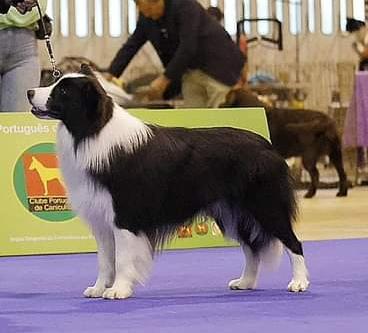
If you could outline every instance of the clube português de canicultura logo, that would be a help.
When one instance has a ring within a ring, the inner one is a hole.
[[[13,181],[15,190],[18,198],[26,209],[32,214],[43,220],[50,222],[65,222],[72,219],[75,215],[71,210],[66,194],[64,185],[58,165],[57,157],[55,153],[55,148],[53,143],[42,143],[31,147],[24,152],[18,159],[14,168]]]

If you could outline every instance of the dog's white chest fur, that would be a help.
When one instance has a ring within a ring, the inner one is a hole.
[[[74,151],[73,139],[67,130],[64,125],[60,125],[57,136],[57,148],[60,167],[67,187],[69,200],[74,211],[86,221],[90,223],[94,221],[98,222],[98,220],[113,223],[115,215],[112,204],[112,199],[110,193],[91,179],[86,170],[80,162],[80,159],[84,160],[86,159],[82,156],[77,157]]]
[[[112,224],[115,217],[111,194],[93,179],[88,172],[92,170],[97,172],[105,170],[109,168],[110,155],[114,148],[119,148],[130,153],[141,144],[145,143],[151,135],[150,129],[143,123],[129,114],[115,104],[112,117],[100,132],[95,137],[87,139],[79,144],[75,152],[74,139],[62,122],[59,126],[57,136],[57,148],[60,166],[67,187],[69,199],[73,209],[78,215],[88,222],[102,220]]]

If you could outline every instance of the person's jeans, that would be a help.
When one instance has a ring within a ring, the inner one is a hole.
[[[39,86],[40,80],[40,65],[38,56],[37,43],[34,32],[28,29],[12,28],[0,30],[0,111],[4,112],[25,111],[29,110],[30,106],[26,96],[27,90]]]

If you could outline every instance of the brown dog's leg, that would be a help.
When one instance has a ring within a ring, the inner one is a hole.
[[[335,143],[331,145],[331,151],[329,155],[330,160],[331,162],[334,166],[338,174],[339,180],[339,189],[337,194],[335,195],[339,197],[346,196],[347,196],[348,192],[348,185],[347,178],[343,165],[343,160],[342,156],[340,139],[336,137],[336,141]]]
[[[303,196],[306,198],[312,198],[316,193],[319,181],[319,172],[316,166],[317,161],[317,157],[312,152],[308,152],[302,156],[302,162],[304,167],[308,172],[310,176],[311,180],[307,193]]]

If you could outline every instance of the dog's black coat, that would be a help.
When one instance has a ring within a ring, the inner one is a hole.
[[[301,157],[303,165],[310,175],[311,181],[309,188],[305,196],[309,198],[314,196],[317,190],[319,179],[319,173],[316,165],[321,156],[328,155],[337,172],[339,179],[339,188],[337,196],[346,196],[348,192],[348,186],[347,177],[343,165],[341,140],[334,120],[326,114],[318,111],[312,110],[280,109],[270,107],[259,101],[257,97],[251,93],[241,89],[232,91],[229,95],[225,106],[244,107],[260,106],[265,108],[269,127],[271,140],[274,147],[284,158],[295,157]]]
[[[271,237],[288,240],[283,233],[291,230],[291,223],[295,213],[295,204],[287,166],[273,151],[268,142],[255,134],[230,128],[197,129],[151,127],[153,134],[152,139],[131,155],[117,151],[111,161],[109,171],[93,175],[112,193],[117,218],[116,223],[118,227],[127,229],[137,234],[141,231],[145,232],[155,245],[160,243],[178,227],[198,214],[208,215],[214,218],[224,233],[227,234],[229,221],[224,221],[222,213],[218,213],[217,205],[222,205],[236,217],[236,240],[246,243],[257,251],[267,244]],[[263,228],[252,240],[249,240],[256,220]],[[295,252],[302,253],[299,243],[288,244]]]

